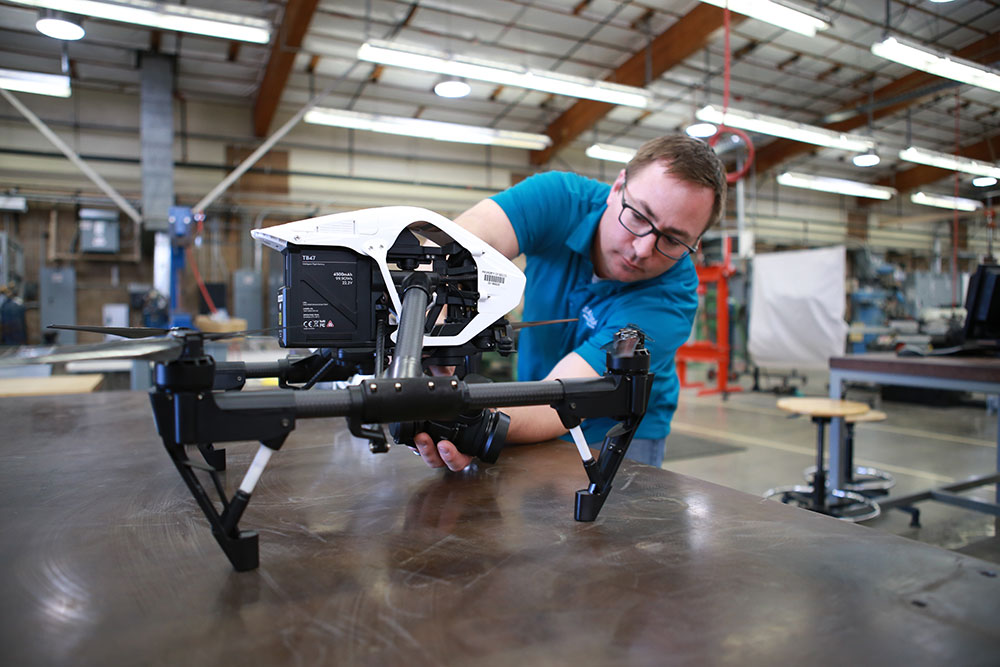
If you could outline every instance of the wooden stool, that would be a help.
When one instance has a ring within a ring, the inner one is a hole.
[[[840,489],[828,489],[827,477],[824,465],[824,448],[825,427],[832,419],[863,415],[869,411],[868,405],[858,402],[823,398],[803,397],[781,398],[777,403],[777,408],[802,415],[808,415],[817,426],[817,460],[813,483],[807,486],[795,485],[771,488],[763,494],[766,499],[779,495],[782,502],[850,521],[861,521],[873,518],[881,512],[876,502],[856,492]]]
[[[844,490],[853,491],[865,494],[886,494],[895,484],[894,477],[889,473],[873,467],[853,465],[854,433],[855,424],[885,421],[887,417],[885,412],[873,409],[865,413],[845,417],[845,454],[847,477],[843,485]],[[803,471],[806,480],[811,483],[816,470],[816,466],[810,466]]]

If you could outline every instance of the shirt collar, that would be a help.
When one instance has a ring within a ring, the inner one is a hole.
[[[591,212],[586,216],[583,219],[566,241],[566,246],[575,252],[583,256],[589,261],[591,257],[591,249],[594,237],[599,223],[603,214],[607,208],[606,203],[605,205]]]

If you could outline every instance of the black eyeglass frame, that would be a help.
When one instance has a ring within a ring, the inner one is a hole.
[[[654,246],[657,252],[671,260],[679,261],[693,253],[697,253],[697,247],[700,242],[700,236],[693,246],[689,245],[672,235],[658,230],[652,222],[642,213],[626,202],[625,195],[627,184],[627,176],[623,181],[621,200],[622,207],[619,213],[618,220],[621,226],[636,237],[643,237],[653,234],[658,237]],[[649,231],[642,233],[637,233],[628,227],[621,218],[626,209],[630,210],[640,220],[649,226]],[[665,252],[659,248],[659,241],[662,237],[671,243],[679,244],[686,249],[681,255],[676,257]]]

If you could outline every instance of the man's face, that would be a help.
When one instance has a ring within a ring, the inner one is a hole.
[[[678,262],[657,251],[656,244],[660,238],[660,248],[666,248],[670,255],[679,256],[685,251],[684,245],[670,245],[668,240],[654,233],[638,236],[626,229],[618,220],[623,211],[622,194],[628,208],[624,210],[624,216],[637,229],[642,229],[643,219],[652,223],[655,229],[689,246],[694,246],[708,223],[712,210],[714,194],[711,188],[681,180],[666,171],[661,163],[652,163],[629,177],[626,187],[625,170],[621,171],[608,196],[607,208],[600,221],[592,248],[592,259],[597,275],[601,278],[630,282],[657,277]]]

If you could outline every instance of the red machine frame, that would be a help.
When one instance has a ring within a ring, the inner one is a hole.
[[[716,265],[697,265],[696,269],[699,280],[699,294],[706,294],[708,284],[714,284],[716,288],[716,342],[703,340],[686,343],[677,350],[675,361],[680,384],[682,388],[704,387],[704,383],[688,383],[686,377],[687,362],[716,363],[716,386],[702,388],[697,395],[727,394],[742,391],[741,387],[728,384],[730,364],[729,300],[728,278],[734,271],[730,259],[730,239],[726,236],[723,241],[723,263]]]

